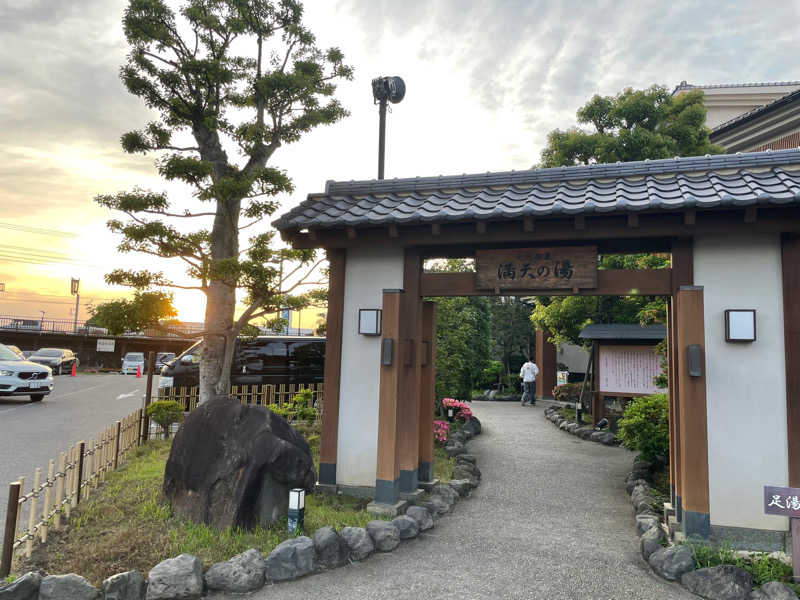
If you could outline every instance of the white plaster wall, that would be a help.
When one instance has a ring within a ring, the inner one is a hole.
[[[775,530],[787,530],[787,518],[763,515],[763,485],[786,486],[788,478],[785,366],[780,238],[776,235],[768,234],[745,237],[696,237],[694,245],[694,279],[696,285],[704,286],[704,297],[710,504],[711,525],[720,525]],[[725,341],[724,310],[738,308],[757,309],[757,341],[750,343],[729,343]]]
[[[382,308],[382,289],[398,289],[403,287],[403,249],[348,249],[346,258],[341,367],[337,463],[336,475],[338,485],[375,486],[376,475],[380,360],[380,337],[358,335],[358,309]]]

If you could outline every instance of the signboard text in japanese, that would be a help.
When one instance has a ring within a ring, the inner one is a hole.
[[[597,246],[578,246],[576,247],[559,247],[516,249],[476,250],[476,288],[481,289],[569,289],[580,288],[589,289],[597,287]]]

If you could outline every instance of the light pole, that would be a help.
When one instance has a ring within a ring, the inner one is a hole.
[[[372,80],[372,85],[374,102],[379,104],[379,138],[378,161],[378,180],[384,179],[385,139],[385,133],[387,101],[395,104],[400,102],[404,97],[406,89],[404,81],[400,77],[395,76],[391,77],[379,77]]]
[[[77,333],[77,327],[79,304],[79,287],[80,279],[71,278],[71,294],[76,296],[74,323],[73,333]]]

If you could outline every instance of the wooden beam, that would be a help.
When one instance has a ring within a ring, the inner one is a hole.
[[[433,223],[431,226],[431,235],[435,236],[439,236],[441,233],[441,225],[438,223]]]
[[[655,269],[653,270],[598,270],[598,287],[591,289],[581,289],[580,294],[593,296],[606,295],[670,295],[672,291],[672,269]],[[421,293],[422,297],[445,296],[487,296],[492,295],[491,291],[475,288],[475,273],[423,273],[421,280]],[[521,288],[512,290],[503,289],[503,295],[521,295],[528,296],[540,294],[551,295],[568,295],[575,292],[571,287],[560,290],[534,290]]]
[[[346,230],[347,239],[352,240],[356,239],[357,235],[356,230],[354,227],[347,227]]]
[[[510,242],[492,242],[482,240],[478,241],[473,235],[473,243],[469,244],[449,245],[427,245],[419,246],[424,258],[474,258],[476,249],[525,248],[531,248],[547,246],[572,245],[597,245],[598,253],[602,255],[612,254],[653,253],[670,253],[672,246],[673,238],[637,237],[633,238],[609,239],[594,241],[584,241],[561,243],[555,241],[543,244],[533,240],[528,236],[524,241]]]
[[[309,229],[308,232],[309,239],[316,241],[317,239],[316,230],[312,229]]]
[[[692,238],[680,238],[672,241],[671,248],[671,265],[672,277],[671,294],[675,295],[681,286],[693,285],[693,242]]]
[[[696,224],[696,209],[692,208],[686,210],[684,213],[684,217],[683,221],[685,225],[692,226]]]
[[[329,282],[327,320],[327,334],[324,371],[324,405],[320,452],[319,483],[329,485],[335,485],[338,443],[341,364],[345,279],[346,251],[342,249],[331,249],[326,253],[329,264]]]
[[[574,226],[576,230],[586,230],[586,216],[581,214],[576,216],[574,220]]]
[[[523,231],[528,232],[535,232],[535,221],[534,217],[523,217]]]
[[[782,264],[784,320],[786,392],[788,448],[788,463],[789,487],[800,487],[800,288],[800,239],[796,236],[785,236],[782,240]]]
[[[477,234],[482,235],[486,234],[487,232],[487,226],[486,222],[482,221],[477,221],[475,224],[475,230]]]
[[[418,344],[422,335],[422,305],[420,293],[420,282],[422,271],[422,259],[419,250],[415,248],[406,248],[404,255],[403,286],[404,291],[400,300],[400,355],[398,391],[401,400],[398,412],[398,425],[399,488],[401,493],[413,493],[417,490],[419,461],[419,417],[420,403],[418,398],[421,387],[421,369],[418,358]]]
[[[556,348],[554,344],[548,340],[551,332],[547,331],[536,330],[535,362],[539,370],[536,381],[536,399],[553,398],[552,391],[556,384],[557,373],[557,359]]]
[[[429,482],[434,480],[433,464],[434,460],[434,448],[433,425],[435,401],[436,343],[436,302],[424,302],[422,306],[422,348],[424,364],[421,360],[421,372],[419,394],[419,457],[418,476],[419,480]]]
[[[633,214],[633,213],[628,215],[628,226],[634,228],[638,227],[639,225],[639,215],[637,214]]]
[[[630,239],[689,237],[702,234],[735,236],[740,234],[767,233],[800,233],[800,213],[796,207],[783,207],[770,208],[760,207],[757,224],[744,224],[741,209],[697,212],[695,225],[684,224],[684,213],[677,211],[662,213],[639,213],[639,228],[630,228],[625,215],[593,216],[585,230],[576,230],[574,218],[536,219],[536,242],[544,244],[549,242],[570,243],[608,240],[614,242]],[[386,226],[358,228],[358,238],[347,238],[346,229],[317,230],[317,241],[310,240],[308,234],[286,233],[294,248],[339,247],[380,247],[386,244]],[[432,236],[430,224],[404,225],[403,244],[409,246],[475,245],[476,226],[474,222],[448,223],[439,236]],[[492,223],[492,227],[479,241],[483,244],[530,244],[530,235],[523,231],[521,219]]]
[[[399,236],[398,228],[396,224],[390,224],[389,227],[389,236],[392,238],[398,238]]]
[[[756,223],[757,219],[757,206],[749,206],[745,207],[744,214],[744,223]]]

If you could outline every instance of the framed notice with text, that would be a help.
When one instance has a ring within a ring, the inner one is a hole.
[[[481,289],[515,289],[538,290],[567,289],[591,289],[597,287],[597,246],[567,246],[519,249],[476,250],[476,288]]]
[[[654,346],[645,346],[613,345],[601,344],[599,350],[599,389],[602,393],[610,395],[646,395],[653,394],[659,391],[654,382],[654,377],[660,373],[660,357],[656,354]]]

